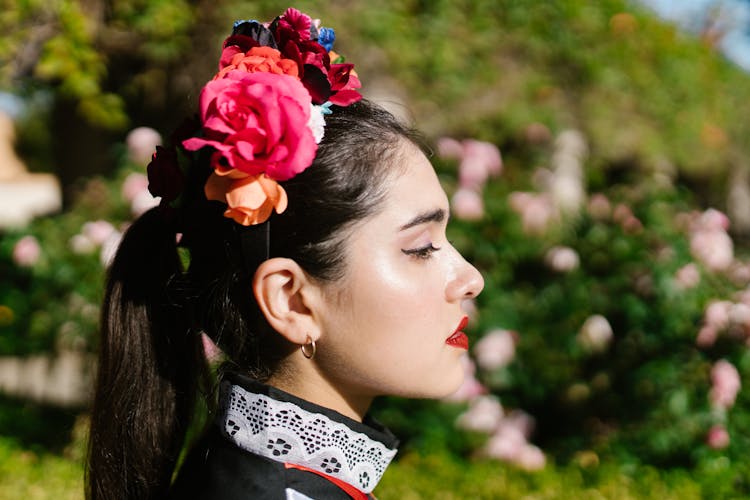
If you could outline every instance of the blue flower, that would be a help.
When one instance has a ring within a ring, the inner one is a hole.
[[[318,43],[321,45],[329,52],[332,50],[335,39],[335,34],[333,28],[323,28],[325,27],[319,29],[318,38]]]

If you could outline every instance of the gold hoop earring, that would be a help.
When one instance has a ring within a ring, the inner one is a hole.
[[[316,352],[316,344],[314,340],[308,334],[307,339],[310,341],[300,347],[302,354],[308,359],[312,359]]]

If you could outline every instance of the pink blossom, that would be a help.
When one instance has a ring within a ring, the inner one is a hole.
[[[465,156],[459,165],[459,183],[461,187],[478,191],[481,191],[489,176],[489,172],[485,163],[480,158]]]
[[[104,267],[109,267],[116,253],[122,238],[122,234],[115,230],[103,244],[100,251],[100,261]]]
[[[750,288],[741,291],[736,294],[735,299],[739,302],[743,303],[747,305],[750,305]]]
[[[506,425],[514,427],[519,430],[526,439],[530,438],[535,426],[534,418],[524,411],[519,409],[515,409],[503,417],[502,425]]]
[[[200,95],[200,109],[204,135],[183,141],[183,146],[191,152],[209,146],[215,150],[211,157],[211,167],[225,173],[233,168],[250,175],[264,173],[270,178],[277,181],[288,180],[309,167],[314,159],[317,149],[313,133],[307,126],[310,119],[310,94],[300,80],[289,75],[266,73],[248,73],[238,70],[230,72],[223,78],[212,81],[205,85]]]
[[[510,195],[509,201],[511,208],[521,216],[523,229],[526,234],[539,236],[544,234],[552,221],[559,218],[559,214],[556,207],[548,193],[535,194],[519,192],[515,192]]]
[[[569,247],[559,246],[554,246],[545,254],[545,261],[548,266],[555,271],[563,273],[569,272],[579,267],[580,261],[579,256],[575,250]]]
[[[96,245],[88,238],[82,234],[75,234],[69,241],[69,246],[75,254],[87,254],[92,252],[96,249]]]
[[[476,344],[474,348],[474,353],[479,367],[486,370],[494,370],[505,366],[512,361],[515,355],[515,343],[516,345],[515,333],[504,329],[497,329],[489,332],[482,337]]]
[[[149,162],[156,146],[161,144],[162,140],[160,134],[155,130],[149,127],[139,127],[130,131],[125,140],[127,147],[129,157],[133,163],[144,165]]]
[[[675,282],[678,288],[684,290],[694,288],[700,281],[700,272],[696,264],[691,262],[680,268],[675,274]]]
[[[527,441],[521,432],[515,427],[504,425],[500,425],[496,431],[487,442],[484,449],[485,454],[490,457],[513,462],[518,458],[523,448],[527,445]]]
[[[696,338],[696,345],[701,348],[707,348],[713,345],[716,341],[718,337],[718,331],[716,327],[710,324],[706,324],[700,329],[698,334]]]
[[[744,286],[750,282],[750,265],[739,261],[735,261],[732,265],[729,270],[729,274],[730,278],[735,284]]]
[[[16,265],[23,267],[33,267],[41,256],[41,248],[37,239],[33,235],[28,235],[21,238],[14,246],[12,252],[12,258]]]
[[[98,220],[91,222],[87,222],[83,225],[81,233],[87,238],[96,246],[101,246],[115,230],[114,226],[106,220]]]
[[[123,197],[126,201],[131,202],[143,191],[148,189],[149,182],[147,176],[141,173],[135,173],[135,172],[128,175],[123,182],[121,193]]]
[[[727,231],[730,226],[730,220],[728,216],[722,212],[713,208],[709,208],[701,214],[698,223],[701,228],[708,230],[716,230]]]
[[[729,312],[732,306],[732,303],[728,301],[720,301],[716,300],[709,303],[704,313],[704,323],[713,327],[718,330],[721,330],[727,328],[729,324]]]
[[[750,308],[747,304],[741,303],[735,303],[730,307],[729,312],[729,319],[731,324],[743,326],[750,326]]]
[[[584,202],[585,196],[584,188],[581,179],[571,175],[566,175],[554,174],[551,179],[551,183],[549,189],[556,205],[559,209],[566,213],[577,213]]]
[[[611,342],[613,337],[613,331],[609,323],[605,317],[601,315],[591,315],[584,323],[577,336],[577,341],[583,348],[592,352],[600,352],[605,350]]]
[[[741,383],[739,374],[736,368],[729,362],[723,359],[716,362],[713,366],[711,372],[711,377],[712,387],[710,391],[709,398],[714,407],[728,409],[733,406],[738,392],[741,387]]]
[[[626,205],[620,202],[614,209],[613,214],[613,218],[615,222],[622,223],[628,218],[633,217],[633,213],[631,209]]]
[[[487,389],[475,378],[475,374],[476,368],[474,364],[471,360],[468,355],[464,355],[461,359],[465,374],[464,379],[461,385],[454,393],[444,398],[445,401],[456,402],[462,402],[469,401],[482,394],[487,393]]]
[[[637,217],[630,215],[632,216],[627,217],[621,222],[621,226],[627,234],[637,234],[641,232],[643,228],[642,222]]]
[[[733,250],[733,242],[726,232],[722,230],[700,230],[693,233],[690,238],[690,249],[692,255],[709,269],[713,271],[722,271],[727,269],[733,262],[734,257]]]
[[[481,219],[484,214],[484,207],[482,197],[475,190],[461,188],[454,193],[451,204],[454,215],[459,219],[472,221]]]
[[[154,207],[158,206],[160,202],[160,198],[152,196],[150,192],[146,190],[138,194],[133,200],[131,204],[131,212],[134,218],[140,217],[144,213]]]
[[[470,404],[469,409],[458,417],[456,424],[459,428],[473,431],[490,433],[494,431],[503,417],[503,407],[495,396],[480,396],[472,400]]]
[[[438,155],[442,158],[460,160],[463,155],[463,145],[458,141],[448,137],[443,137],[438,139],[437,144]]]
[[[598,193],[590,197],[587,208],[590,216],[596,220],[604,220],[610,217],[612,210],[611,204],[608,198],[604,194]]]
[[[521,448],[514,462],[520,467],[526,470],[534,471],[543,469],[546,463],[546,458],[543,452],[537,447],[531,444],[527,444]]]
[[[487,142],[468,139],[463,142],[464,160],[468,160],[475,161],[482,164],[489,175],[496,176],[501,173],[503,164],[501,154],[498,148],[494,144]]]
[[[714,449],[723,449],[727,447],[730,443],[730,438],[729,434],[725,428],[721,425],[716,425],[711,427],[707,435],[706,442],[708,446]]]

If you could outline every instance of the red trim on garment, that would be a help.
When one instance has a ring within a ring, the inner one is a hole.
[[[317,470],[300,465],[289,463],[284,463],[286,469],[298,469],[316,474],[328,480],[340,488],[354,500],[367,500],[373,497],[371,497],[354,486],[339,479]]]

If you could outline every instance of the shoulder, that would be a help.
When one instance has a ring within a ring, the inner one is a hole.
[[[240,449],[224,438],[212,427],[193,448],[186,458],[172,486],[170,498],[175,500],[180,499],[206,500],[210,499],[235,500],[252,498],[262,500],[300,500],[313,499],[350,500],[348,495],[327,479],[306,471],[294,469],[287,469],[283,463],[274,461]]]

